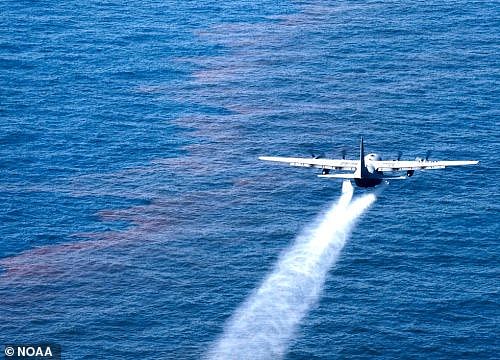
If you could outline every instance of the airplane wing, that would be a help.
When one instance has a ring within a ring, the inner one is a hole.
[[[286,163],[291,166],[306,167],[310,167],[323,169],[338,170],[346,170],[355,171],[357,166],[359,166],[359,160],[332,159],[301,158],[287,157],[276,157],[262,156],[258,158],[261,160],[275,162]]]
[[[406,161],[390,160],[388,161],[373,161],[372,163],[375,167],[377,171],[399,171],[412,170],[435,169],[442,169],[449,166],[454,166],[475,165],[480,161],[432,161],[422,160]]]

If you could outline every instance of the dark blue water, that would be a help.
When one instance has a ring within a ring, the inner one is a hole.
[[[221,333],[227,319],[272,268],[277,258],[312,219],[340,195],[340,183],[316,178],[313,170],[270,166],[256,161],[259,155],[307,156],[311,150],[339,157],[343,147],[355,159],[360,135],[365,137],[367,149],[393,159],[401,149],[408,160],[432,150],[432,159],[480,159],[479,166],[419,173],[407,181],[392,183],[358,224],[335,267],[329,272],[320,301],[305,318],[285,358],[289,359],[373,358],[494,359],[499,351],[499,226],[498,183],[500,48],[500,9],[497,2],[342,2],[314,1],[219,2],[175,1],[2,2],[0,10],[0,342],[55,342],[62,345],[64,359],[201,358]]]

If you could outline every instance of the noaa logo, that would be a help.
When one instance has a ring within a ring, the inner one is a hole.
[[[40,344],[38,345],[6,345],[4,350],[5,358],[6,359],[60,359],[60,345]]]

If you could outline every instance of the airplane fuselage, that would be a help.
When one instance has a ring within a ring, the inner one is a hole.
[[[361,141],[360,154],[360,160],[358,168],[356,169],[354,181],[358,187],[374,187],[382,183],[383,175],[383,171],[377,171],[375,166],[372,163],[372,161],[381,161],[382,159],[380,155],[373,153],[371,153],[365,156],[364,151],[363,141]]]
[[[378,178],[355,178],[354,180],[357,186],[365,188],[374,187],[382,183],[382,179]]]

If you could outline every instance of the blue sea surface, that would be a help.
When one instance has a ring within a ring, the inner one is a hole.
[[[390,184],[354,230],[336,265],[330,270],[320,301],[303,321],[285,359],[497,359],[500,352],[499,160],[500,136],[500,7],[497,1],[247,1],[118,1],[0,2],[0,308],[0,343],[60,343],[64,359],[200,359],[222,332],[226,321],[272,268],[279,255],[292,244],[297,234],[340,195],[340,182],[317,178],[313,169],[281,167],[257,161],[259,155],[308,156],[312,152],[339,158],[344,148],[348,158],[357,158],[359,137],[364,136],[367,150],[391,159],[401,151],[406,160],[432,152],[431,159],[480,160],[477,166],[420,172],[408,180]]]

